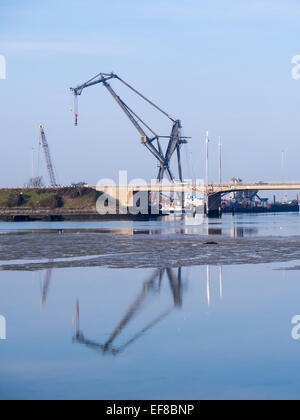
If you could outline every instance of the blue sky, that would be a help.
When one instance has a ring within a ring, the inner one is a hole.
[[[299,121],[300,97],[300,80],[296,81],[291,78],[292,57],[300,53],[300,4],[297,0],[249,1],[236,0],[222,1],[167,0],[137,1],[54,0],[34,1],[2,0],[0,4],[0,54],[7,58],[7,80],[0,80],[0,135],[2,147],[0,157],[0,186],[23,185],[31,175],[31,150],[38,145],[40,123],[44,123],[60,182],[64,184],[82,180],[93,184],[102,178],[117,178],[118,169],[128,169],[130,177],[150,179],[157,175],[156,161],[140,143],[138,134],[103,87],[99,86],[86,90],[80,100],[80,127],[75,128],[70,110],[73,100],[68,88],[86,80],[99,72],[115,72],[139,89],[171,114],[182,120],[185,134],[193,137],[184,155],[184,163],[192,152],[194,172],[197,177],[204,177],[204,144],[206,130],[210,130],[211,144],[211,157],[210,178],[217,180],[218,136],[222,136],[224,147],[224,179],[239,176],[245,180],[299,180],[300,130]],[[117,83],[113,82],[115,90],[161,134],[169,134],[171,127],[169,122],[155,113]],[[282,150],[286,150],[284,175],[281,168]],[[186,166],[184,174],[188,177],[189,171]]]

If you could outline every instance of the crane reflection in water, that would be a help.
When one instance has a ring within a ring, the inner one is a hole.
[[[102,344],[86,339],[83,333],[80,329],[80,314],[79,301],[77,301],[76,312],[76,333],[73,341],[87,346],[103,354],[110,354],[115,356],[122,352],[144,334],[166,318],[174,311],[182,307],[182,296],[183,286],[182,269],[181,267],[177,269],[177,276],[175,273],[174,269],[168,268],[155,270],[149,280],[143,283],[141,291],[133,303],[129,308],[106,342]],[[124,329],[140,310],[146,302],[147,298],[154,294],[155,295],[159,295],[164,278],[167,278],[172,296],[172,305],[157,316],[149,323],[121,346],[117,347],[113,347],[114,342]]]
[[[45,275],[43,280],[41,283],[41,307],[43,311],[45,308],[46,303],[49,291],[52,275],[53,268],[50,268],[45,271]],[[50,265],[53,261],[54,260],[49,260]]]
[[[180,267],[177,269],[168,268],[155,270],[149,280],[143,283],[142,289],[134,301],[107,340],[101,343],[87,339],[82,331],[80,327],[80,309],[79,300],[77,300],[76,309],[76,319],[73,318],[73,324],[75,324],[75,334],[73,338],[73,342],[78,343],[96,351],[100,354],[108,354],[116,356],[154,327],[161,322],[175,311],[182,308],[183,298],[183,293],[185,289],[185,283],[183,279],[183,269]],[[151,295],[159,295],[161,289],[162,283],[165,279],[168,281],[172,298],[172,305],[160,313],[149,323],[123,344],[119,346],[114,346],[115,341],[129,323],[138,313]],[[207,265],[207,280],[206,295],[208,309],[211,304],[211,293],[210,289],[211,285],[210,271],[210,267]],[[223,298],[223,275],[222,266],[219,267],[219,280],[220,298]]]

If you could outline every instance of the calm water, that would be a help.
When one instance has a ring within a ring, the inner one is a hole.
[[[232,237],[251,236],[283,236],[300,235],[300,213],[287,213],[285,214],[237,215],[223,215],[222,219],[209,219],[200,215],[195,218],[191,217],[165,217],[159,221],[141,222],[52,222],[0,223],[0,234],[15,231],[43,229],[99,229],[119,233],[130,234],[140,231],[145,231],[151,233],[177,233],[211,235],[227,235]]]
[[[32,272],[14,271],[0,271],[0,314],[5,316],[7,323],[7,341],[0,341],[0,399],[6,399],[95,399],[224,399],[239,398],[300,399],[300,342],[292,339],[292,317],[300,313],[300,272],[288,269],[300,264],[300,261],[259,265],[220,266],[216,265],[155,270],[151,269],[113,269],[92,267],[46,270]],[[141,230],[188,233],[207,233],[237,236],[299,235],[300,221],[299,214],[227,217],[197,225],[183,220],[133,224],[113,223],[100,225],[104,229]],[[11,229],[58,228],[99,228],[99,224],[55,224],[38,224],[0,225],[1,232]]]

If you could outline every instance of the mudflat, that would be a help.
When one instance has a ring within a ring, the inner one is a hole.
[[[211,238],[213,236],[176,234],[164,235],[139,233],[132,235],[112,233],[106,233],[102,230],[81,231],[71,230],[54,230],[4,234],[0,235],[0,269],[5,270],[39,270],[44,268],[105,266],[113,268],[151,268],[205,265],[254,264],[300,260],[300,236],[278,237],[232,238],[221,236]]]

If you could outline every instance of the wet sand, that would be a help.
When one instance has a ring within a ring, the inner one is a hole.
[[[133,235],[104,233],[103,231],[46,231],[24,232],[4,234],[0,235],[0,270],[20,270],[31,271],[52,268],[104,266],[112,268],[154,268],[204,265],[257,264],[300,260],[300,236],[284,237],[231,238],[218,236],[182,235],[178,234],[172,235],[145,234]]]

